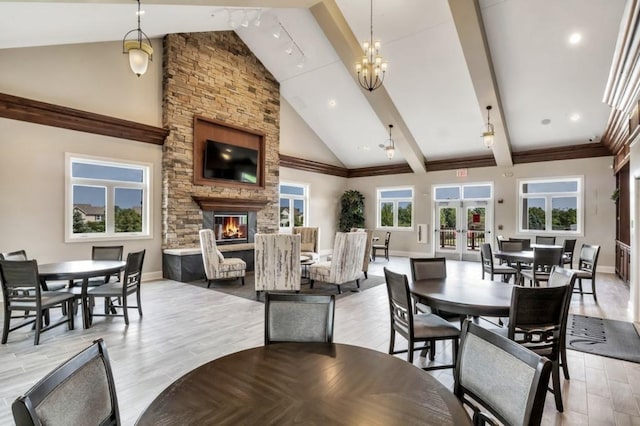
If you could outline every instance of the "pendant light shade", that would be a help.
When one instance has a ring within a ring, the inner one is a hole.
[[[487,111],[487,127],[486,131],[482,134],[484,144],[486,148],[490,148],[493,146],[494,138],[494,127],[492,123],[491,125],[490,118],[490,112],[492,108],[490,105],[486,107]]]
[[[142,13],[140,10],[140,1],[137,0],[138,6],[137,14],[138,24],[137,28],[126,33],[123,39],[123,53],[128,54],[130,67],[133,72],[139,77],[146,73],[150,61],[152,61],[153,49],[150,40],[141,29],[140,24],[140,17]]]

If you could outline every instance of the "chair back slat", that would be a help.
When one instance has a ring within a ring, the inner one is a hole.
[[[599,256],[600,246],[583,244],[581,248],[579,262],[579,269],[590,273],[595,275],[595,271],[597,264],[598,258]]]
[[[124,248],[121,244],[120,246],[92,246],[92,260],[106,260],[121,261],[123,257],[123,252]]]
[[[510,238],[509,241],[518,241],[522,242],[522,250],[531,250],[531,240],[527,238]]]
[[[413,281],[425,279],[439,279],[446,278],[447,274],[446,267],[446,258],[442,257],[435,258],[410,258],[410,262],[412,277]]]
[[[390,306],[391,319],[391,323],[405,329],[407,333],[413,333],[413,312],[411,302],[409,287],[406,275],[393,272],[389,270],[385,267],[384,270]]]
[[[127,257],[127,262],[125,268],[124,282],[123,289],[125,296],[126,294],[126,289],[140,285],[141,282],[142,270],[145,254],[145,250],[137,252],[129,253]]]
[[[554,265],[562,266],[562,247],[545,247],[543,248],[534,248],[533,267],[534,271],[539,272],[545,272],[549,273]]]
[[[510,240],[506,241],[502,241],[501,244],[501,251],[510,252],[523,251],[524,249],[524,243],[521,241],[515,241]]]
[[[554,236],[536,236],[536,244],[551,245],[555,245],[556,243],[556,237]]]
[[[36,260],[0,260],[0,281],[2,282],[3,296],[8,297],[12,300],[19,301],[32,301],[39,297],[40,287],[38,269]],[[31,293],[32,291],[36,293],[30,295],[18,294],[13,293]]]
[[[17,250],[19,251],[10,252],[0,253],[0,260],[28,260],[25,250]]]

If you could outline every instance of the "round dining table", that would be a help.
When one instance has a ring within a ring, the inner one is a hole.
[[[59,280],[68,280],[71,284],[75,280],[82,280],[81,294],[83,326],[85,329],[90,327],[87,294],[89,278],[118,274],[126,267],[126,261],[96,260],[76,260],[42,264],[38,265],[39,278],[43,289],[47,289],[46,281]]]
[[[410,284],[410,290],[413,296],[423,303],[435,309],[466,316],[509,317],[513,285],[499,282],[476,279],[467,279],[463,277],[446,277],[448,278],[416,280]]]
[[[471,425],[470,417],[455,395],[430,374],[399,358],[366,348],[342,344],[310,343],[278,343],[254,348],[231,354],[207,363],[189,372],[174,382],[157,397],[139,417],[136,425],[212,425],[333,424],[352,425],[387,424],[410,425]]]

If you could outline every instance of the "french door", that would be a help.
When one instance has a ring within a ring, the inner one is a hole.
[[[458,260],[480,260],[480,244],[491,241],[491,230],[489,224],[492,223],[490,204],[486,201],[458,201],[453,203],[449,202],[438,202],[436,208],[436,224],[435,255]]]

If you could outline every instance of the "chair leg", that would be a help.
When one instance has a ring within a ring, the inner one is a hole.
[[[124,320],[126,325],[129,325],[128,313],[128,309],[127,302],[128,298],[126,294],[123,298],[123,302],[122,305]]]
[[[310,279],[310,289],[313,289],[314,285],[314,279]]]
[[[136,292],[138,311],[141,318],[143,315],[141,304],[141,290],[139,285]]]
[[[256,290],[256,300],[260,300],[260,291],[258,290]]]
[[[434,340],[430,342],[429,343],[430,346],[429,351],[429,359],[432,361],[434,361],[436,352],[436,341]]]
[[[207,288],[211,288],[210,287],[212,283],[212,280],[207,280]]]
[[[392,326],[391,328],[390,339],[389,354],[393,354],[394,350],[395,340],[395,331]]]
[[[37,312],[35,316],[35,328],[34,345],[38,345],[39,343],[40,336],[40,332],[42,328],[43,312]]]
[[[10,326],[10,321],[11,313],[8,309],[4,309],[4,322],[2,338],[1,344],[6,344],[8,337],[9,330]]]
[[[552,364],[552,372],[553,392],[556,404],[556,408],[558,412],[563,412],[563,405],[560,385],[560,381],[559,362],[555,360]]]
[[[412,340],[409,340],[408,343],[407,360],[409,363],[413,363],[413,359],[414,343]]]
[[[342,294],[341,285],[337,285],[339,294]]]
[[[568,368],[566,350],[566,346],[563,346],[560,351],[561,362],[564,375],[565,380],[570,380],[569,372]]]
[[[594,299],[594,300],[597,304],[596,286],[596,283],[595,274],[593,274],[591,279],[592,291]]]
[[[244,286],[245,284],[245,277],[243,277],[245,276],[241,277],[241,280],[242,284],[240,285]]]
[[[66,304],[67,317],[68,323],[68,329],[70,330],[74,330],[74,319],[73,308],[74,300],[76,299],[70,299]],[[63,306],[65,306],[64,303]]]
[[[356,283],[358,290],[360,287],[360,279],[358,279],[360,278],[356,279]]]
[[[364,271],[365,280],[366,279],[368,279],[367,271]]]

